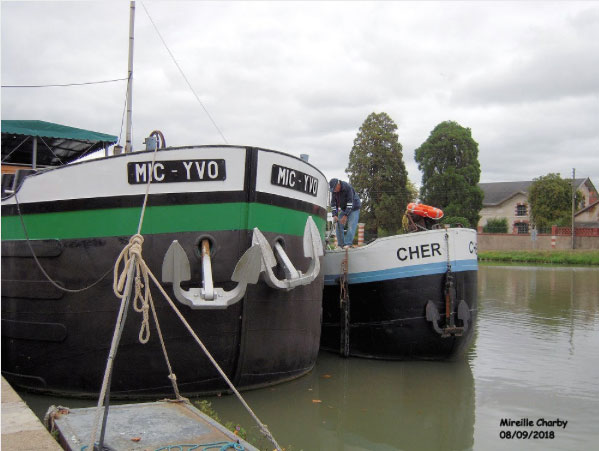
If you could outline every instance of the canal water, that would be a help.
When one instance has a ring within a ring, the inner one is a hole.
[[[599,450],[599,268],[539,266],[482,265],[479,269],[479,312],[474,342],[463,359],[455,362],[392,362],[340,357],[332,353],[321,352],[314,370],[308,375],[288,383],[244,393],[244,398],[271,431],[281,446],[289,450],[549,450]],[[259,437],[256,426],[234,396],[207,397],[222,420],[240,424],[250,437]],[[91,405],[89,401],[60,400],[22,393],[25,400],[41,417],[50,404]],[[263,438],[258,444],[261,449],[272,449]]]

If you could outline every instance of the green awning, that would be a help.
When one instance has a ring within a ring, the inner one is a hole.
[[[23,164],[30,164],[32,160],[32,145],[33,137],[37,137],[37,163],[41,166],[54,166],[69,163],[85,155],[107,147],[117,142],[119,137],[106,134],[38,120],[1,120],[2,144],[2,163]]]
[[[1,120],[1,133],[10,133],[29,136],[37,136],[53,138],[60,138],[92,142],[98,142],[115,143],[118,139],[118,137],[102,133],[62,125],[38,120]]]

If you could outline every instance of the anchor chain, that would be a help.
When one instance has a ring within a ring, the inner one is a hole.
[[[349,357],[349,351],[350,307],[348,287],[348,274],[349,254],[349,250],[345,248],[345,256],[341,264],[340,287],[340,354],[344,357]]]
[[[434,330],[443,338],[462,336],[468,329],[468,323],[471,317],[469,307],[463,299],[458,302],[457,315],[458,319],[462,321],[463,326],[457,326],[455,322],[456,313],[454,307],[457,296],[457,291],[455,285],[455,277],[451,267],[449,236],[448,231],[446,227],[445,236],[447,260],[447,267],[443,292],[445,304],[445,319],[443,328],[439,324],[441,316],[433,301],[429,300],[426,305],[426,320],[431,322]]]
[[[446,326],[448,325],[452,327],[454,326],[453,308],[453,304],[455,297],[455,291],[452,291],[454,287],[453,281],[454,277],[452,271],[450,258],[449,237],[448,232],[446,228],[445,237],[446,244],[447,264],[447,269],[446,274],[444,291],[445,301],[445,316]]]

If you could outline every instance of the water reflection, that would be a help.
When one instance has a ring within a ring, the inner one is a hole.
[[[464,361],[451,363],[426,362],[410,363],[386,362],[339,358],[331,355],[321,355],[317,371],[319,377],[318,392],[322,403],[317,406],[321,423],[319,431],[319,449],[354,449],[358,450],[389,449],[465,449],[472,447],[474,426],[474,386],[472,373],[468,364]]]
[[[501,418],[520,419],[559,418],[571,421],[565,430],[555,431],[558,437],[550,443],[545,441],[527,442],[523,449],[594,449],[593,443],[597,436],[593,420],[599,411],[599,276],[599,268],[572,268],[541,266],[506,266],[480,265],[479,270],[479,316],[475,346],[471,349],[469,357],[476,382],[476,416],[475,449],[507,449],[506,444],[498,438]]]
[[[502,300],[499,309],[520,313],[524,309],[528,309],[535,319],[542,323],[550,325],[559,324],[563,319],[571,320],[573,316],[582,324],[592,325],[596,318],[599,310],[599,269],[580,267],[520,266],[518,267],[510,266],[480,265],[479,270],[479,292],[482,297],[481,301],[488,299]],[[490,307],[484,304],[480,307]]]
[[[331,353],[321,352],[315,370],[301,379],[269,389],[268,393],[248,392],[245,396],[257,412],[261,412],[282,446],[292,443],[293,449],[316,450],[459,450],[472,448],[474,428],[474,384],[472,372],[467,362],[389,362],[353,358],[345,359]],[[210,399],[222,417],[233,418],[245,424],[251,424],[239,410],[239,403],[230,397]]]

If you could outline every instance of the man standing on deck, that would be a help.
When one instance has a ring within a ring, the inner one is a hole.
[[[345,182],[332,178],[329,183],[330,191],[332,194],[331,202],[333,222],[337,224],[336,232],[338,245],[343,248],[349,248],[353,242],[359,219],[359,212],[361,205],[361,201],[352,186]],[[347,225],[347,232],[344,234],[344,226]]]

